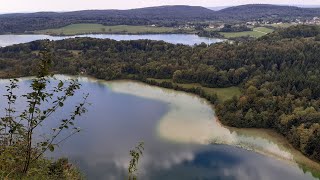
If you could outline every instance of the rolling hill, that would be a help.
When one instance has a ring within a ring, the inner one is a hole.
[[[30,31],[61,27],[76,23],[97,23],[107,25],[142,25],[159,24],[163,26],[173,26],[180,22],[182,22],[215,19],[215,14],[210,10],[206,8],[197,6],[160,6],[158,7],[150,7],[137,9],[123,10],[89,10],[59,13],[53,12],[24,13],[8,14],[0,15],[0,33],[23,33],[26,31]]]
[[[292,6],[266,5],[268,4],[253,4],[249,5],[245,5],[226,8],[221,10],[217,12],[219,17],[223,19],[230,20],[250,20],[260,18],[270,18],[268,19],[277,18],[285,18],[289,19],[302,18],[308,18],[316,16],[320,16],[320,8],[304,8]]]
[[[263,18],[266,19],[283,19],[310,18],[316,16],[320,16],[320,8],[303,8],[291,6],[265,5],[266,4],[252,4],[226,8],[218,11],[214,11],[200,6],[163,6],[124,10],[89,10],[69,12],[49,12],[27,13],[6,14],[0,15],[0,33],[24,33],[30,31],[57,28],[77,23],[94,23],[106,25],[147,25],[156,24],[160,26],[176,26],[187,22],[200,21],[222,21],[226,22],[235,21],[245,21]]]

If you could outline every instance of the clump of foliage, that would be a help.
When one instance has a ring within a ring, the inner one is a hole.
[[[143,154],[144,147],[144,143],[142,142],[140,142],[134,149],[130,150],[131,159],[129,164],[128,171],[128,180],[137,180],[138,163],[139,163],[140,158]]]
[[[239,32],[248,31],[252,31],[252,28],[250,28],[245,25],[235,26],[228,24],[227,24],[222,28],[221,27],[220,32]]]
[[[224,38],[224,36],[220,34],[221,33],[215,31],[211,31],[201,30],[202,31],[198,31],[197,35],[201,37],[205,37],[216,38]]]
[[[35,131],[44,124],[58,109],[63,107],[67,99],[73,96],[80,87],[79,81],[73,80],[69,82],[59,81],[58,85],[52,89],[48,90],[47,86],[50,82],[51,77],[49,73],[49,69],[52,63],[51,50],[49,42],[45,42],[40,53],[41,60],[38,61],[36,77],[32,80],[31,87],[31,92],[19,96],[15,95],[15,90],[19,88],[17,79],[10,80],[10,84],[6,86],[7,94],[4,95],[7,101],[7,108],[5,108],[5,116],[1,118],[0,123],[0,178],[13,178],[22,179],[26,178],[53,179],[62,179],[71,178],[70,176],[80,177],[73,167],[69,166],[67,160],[59,160],[51,164],[50,161],[43,158],[43,154],[47,151],[54,151],[54,148],[74,134],[81,130],[75,126],[76,118],[86,112],[87,99],[88,95],[83,96],[83,100],[80,104],[75,106],[74,110],[68,118],[61,119],[59,127],[52,128],[52,133],[46,135],[43,141],[36,137]],[[26,109],[20,112],[15,108],[15,104],[18,99],[26,102]],[[61,137],[61,132],[70,129],[70,134],[65,137]]]
[[[295,26],[291,26],[287,28],[283,29],[279,29],[279,30],[273,33],[268,36],[264,36],[260,39],[267,39],[272,41],[277,40],[279,40],[285,38],[299,38],[318,37],[318,36],[320,33],[320,27],[315,25],[297,25]]]

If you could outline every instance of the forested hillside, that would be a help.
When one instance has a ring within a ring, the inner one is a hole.
[[[210,19],[216,19],[214,16],[213,11],[202,7],[194,6],[162,6],[158,7],[153,7],[136,9],[126,10],[89,10],[59,13],[51,12],[45,12],[21,14],[10,14],[0,15],[0,33],[23,33],[26,31],[31,31],[62,27],[68,25],[78,23],[96,23],[106,25],[150,25],[154,24],[171,27],[179,24],[183,24],[189,21],[194,21]]]
[[[273,19],[286,20],[300,18],[304,18],[311,17],[320,16],[320,8],[303,8],[291,6],[268,5],[266,4],[253,4],[251,5],[245,5],[226,8],[219,11],[219,17],[224,17],[224,19],[229,20],[233,19],[234,20],[245,20],[245,21],[254,19],[258,19],[260,18],[272,20]]]
[[[313,160],[320,161],[320,49],[320,27],[298,26],[272,33],[256,40],[238,44],[220,43],[209,46],[201,45],[193,47],[146,40],[134,41],[125,41],[103,40],[87,38],[78,38],[52,42],[54,59],[53,69],[56,73],[77,74],[85,74],[108,80],[113,79],[132,78],[144,81],[148,78],[170,79],[174,82],[185,83],[198,83],[207,87],[223,87],[238,86],[242,88],[243,95],[224,102],[215,102],[218,116],[224,124],[237,127],[271,128],[282,134],[298,149]],[[39,57],[38,51],[42,49],[44,41],[38,41],[0,49],[0,77],[30,76],[37,65]],[[165,87],[173,87],[172,83],[168,82]]]
[[[0,34],[9,33],[24,33],[32,31],[63,27],[71,24],[82,23],[94,23],[106,25],[150,25],[155,24],[159,26],[164,26],[171,27],[181,25],[192,22],[198,23],[207,21],[220,22],[250,21],[255,20],[294,20],[297,18],[312,18],[316,16],[320,16],[320,8],[302,8],[287,6],[265,5],[261,4],[259,5],[246,5],[227,8],[219,11],[214,11],[203,7],[195,6],[168,6],[152,7],[127,10],[92,10],[69,12],[63,12],[59,13],[51,12],[27,13],[15,14],[8,14],[0,15]]]

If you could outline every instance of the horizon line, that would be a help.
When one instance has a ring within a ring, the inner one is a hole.
[[[220,6],[209,6],[191,5],[181,4],[171,5],[167,5],[151,6],[137,7],[133,8],[119,9],[114,8],[108,9],[87,9],[67,10],[49,10],[29,11],[23,11],[1,12],[0,10],[0,15],[9,14],[18,14],[37,13],[43,13],[48,12],[59,13],[70,12],[83,11],[87,11],[94,10],[92,11],[98,10],[96,11],[103,10],[130,10],[147,8],[156,7],[175,6],[184,6],[197,7],[201,7],[206,8],[212,10],[209,8],[225,8],[241,6],[250,5],[268,5],[283,6],[287,6],[303,8],[320,8],[320,5],[310,4],[277,4],[259,3],[251,3],[247,4],[230,5]]]

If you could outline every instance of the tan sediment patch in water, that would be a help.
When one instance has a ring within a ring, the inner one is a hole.
[[[129,81],[115,81],[106,83],[116,92],[129,94],[146,98],[155,99],[167,103],[169,107],[169,111],[161,119],[157,127],[157,132],[160,138],[179,143],[186,143],[207,144],[212,143],[232,145],[259,152],[264,152],[267,154],[280,157],[287,160],[291,160],[293,159],[292,155],[285,149],[280,148],[278,145],[268,139],[239,135],[235,132],[233,132],[221,125],[217,119],[216,119],[214,111],[211,105],[203,99],[191,94],[176,91],[147,85],[141,83]]]
[[[254,151],[266,155],[272,156],[277,158],[286,160],[291,161],[293,160],[293,156],[285,147],[281,147],[271,140],[263,137],[255,136],[250,136],[239,134],[235,131],[231,132],[227,127],[221,126],[215,118],[205,120],[201,119],[189,120],[193,117],[181,118],[170,118],[170,113],[168,113],[168,116],[162,118],[159,124],[158,129],[159,136],[168,140],[177,142],[182,143],[187,143],[210,144],[210,143],[231,145]]]

